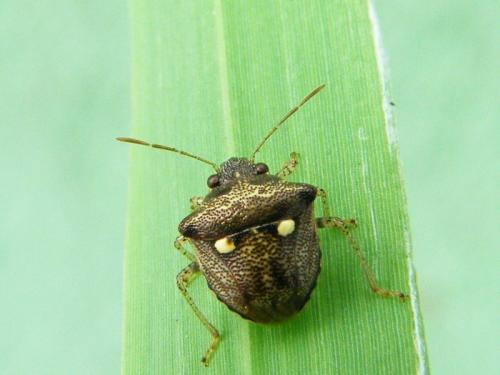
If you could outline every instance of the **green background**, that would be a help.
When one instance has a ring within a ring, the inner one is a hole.
[[[128,135],[129,61],[127,6],[120,1],[41,1],[36,3],[10,0],[0,4],[0,106],[2,139],[0,193],[0,374],[112,374],[120,372],[122,297],[122,274],[127,178],[127,151],[110,141],[116,135]],[[498,144],[500,113],[498,107],[499,32],[494,23],[498,18],[500,7],[492,2],[445,1],[408,4],[375,0],[390,74],[403,169],[406,182],[416,262],[431,368],[435,374],[491,374],[498,368],[498,306],[497,297],[498,243],[493,233],[498,227]]]

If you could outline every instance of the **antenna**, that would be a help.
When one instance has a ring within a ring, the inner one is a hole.
[[[219,167],[214,163],[198,156],[189,153],[184,151],[180,150],[167,146],[156,144],[152,144],[139,140],[131,138],[123,137],[119,137],[115,140],[122,142],[136,144],[145,146],[149,146],[153,148],[170,151],[178,153],[185,156],[190,157],[207,164],[211,165],[217,173],[219,171]]]
[[[252,154],[250,158],[252,162],[255,160],[255,156],[260,150],[265,143],[284,122],[296,112],[309,100],[325,87],[325,83],[316,88],[303,98],[301,102],[287,113],[268,133],[264,138],[258,145],[255,150]]]

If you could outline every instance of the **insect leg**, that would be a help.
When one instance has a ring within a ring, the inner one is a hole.
[[[277,173],[277,177],[282,178],[284,178],[292,173],[295,169],[298,163],[299,155],[298,153],[292,152],[290,155],[290,159],[284,163],[282,169]]]
[[[177,237],[174,243],[175,248],[184,256],[188,258],[190,261],[195,262],[196,260],[195,256],[190,252],[183,246],[184,244],[189,243],[189,240],[185,237],[181,235]]]
[[[191,297],[188,293],[187,288],[192,281],[199,275],[200,271],[198,264],[194,262],[181,271],[177,276],[177,286],[197,317],[208,330],[212,336],[212,340],[202,359],[202,363],[207,367],[210,359],[210,358],[216,349],[220,339],[219,333],[215,327],[211,325],[205,316],[201,312],[195,304]]]
[[[356,219],[343,219],[335,217],[331,217],[330,212],[329,206],[327,198],[326,193],[323,189],[319,188],[318,187],[317,192],[317,193],[321,200],[323,213],[323,218],[328,218],[335,219],[339,221],[341,221],[348,227],[355,228],[357,227],[357,223]],[[323,227],[318,225],[319,228],[325,228]]]
[[[344,220],[340,218],[330,216],[328,204],[326,198],[326,194],[324,190],[318,188],[318,194],[321,199],[323,207],[323,212],[324,216],[316,219],[316,224],[318,228],[335,228],[341,231],[341,232],[346,238],[359,261],[363,272],[372,291],[378,295],[384,297],[397,297],[404,301],[409,297],[400,291],[394,291],[385,289],[379,286],[374,274],[367,261],[359,245],[349,231],[350,226],[356,226],[357,224],[355,219]]]
[[[201,206],[201,202],[203,201],[203,197],[191,197],[190,200],[190,204],[191,210],[195,210]]]

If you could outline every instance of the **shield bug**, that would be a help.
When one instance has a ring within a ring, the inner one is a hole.
[[[325,86],[321,85],[308,94],[299,104],[288,112],[267,134],[257,146],[250,157],[232,157],[220,165],[195,155],[171,147],[153,144],[130,138],[117,138],[117,140],[174,152],[196,159],[211,166],[215,172],[207,178],[209,193],[204,197],[191,198],[192,212],[180,222],[178,229],[181,234],[175,241],[175,246],[191,263],[177,275],[177,286],[198,318],[211,334],[212,340],[202,359],[203,364],[207,365],[220,340],[219,333],[198,308],[188,293],[188,286],[200,273],[204,275],[208,286],[222,303],[242,317],[256,323],[271,323],[283,321],[300,311],[307,302],[315,286],[320,270],[321,253],[317,233],[318,228],[336,228],[345,236],[360,262],[362,270],[372,291],[383,297],[396,297],[404,300],[408,297],[401,292],[384,289],[379,286],[359,246],[350,233],[350,228],[357,224],[353,219],[346,220],[330,215],[325,190],[309,184],[286,182],[285,177],[292,173],[297,164],[297,154],[291,153],[290,158],[276,174],[270,174],[267,164],[255,162],[255,157],[264,144],[283,123]],[[317,219],[314,215],[314,202],[318,197],[321,202],[323,214]],[[186,243],[192,246],[194,253],[185,248]]]

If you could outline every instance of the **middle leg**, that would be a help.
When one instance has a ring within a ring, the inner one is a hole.
[[[357,226],[357,223],[355,219],[349,219],[345,220],[337,217],[331,217],[325,191],[322,189],[318,189],[318,196],[321,198],[323,210],[323,217],[317,218],[316,221],[317,228],[337,228],[345,236],[359,261],[363,272],[371,290],[378,295],[384,297],[396,297],[404,301],[409,298],[407,295],[399,291],[388,290],[379,286],[374,274],[367,261],[360,247],[357,242],[351,234],[348,228]]]

